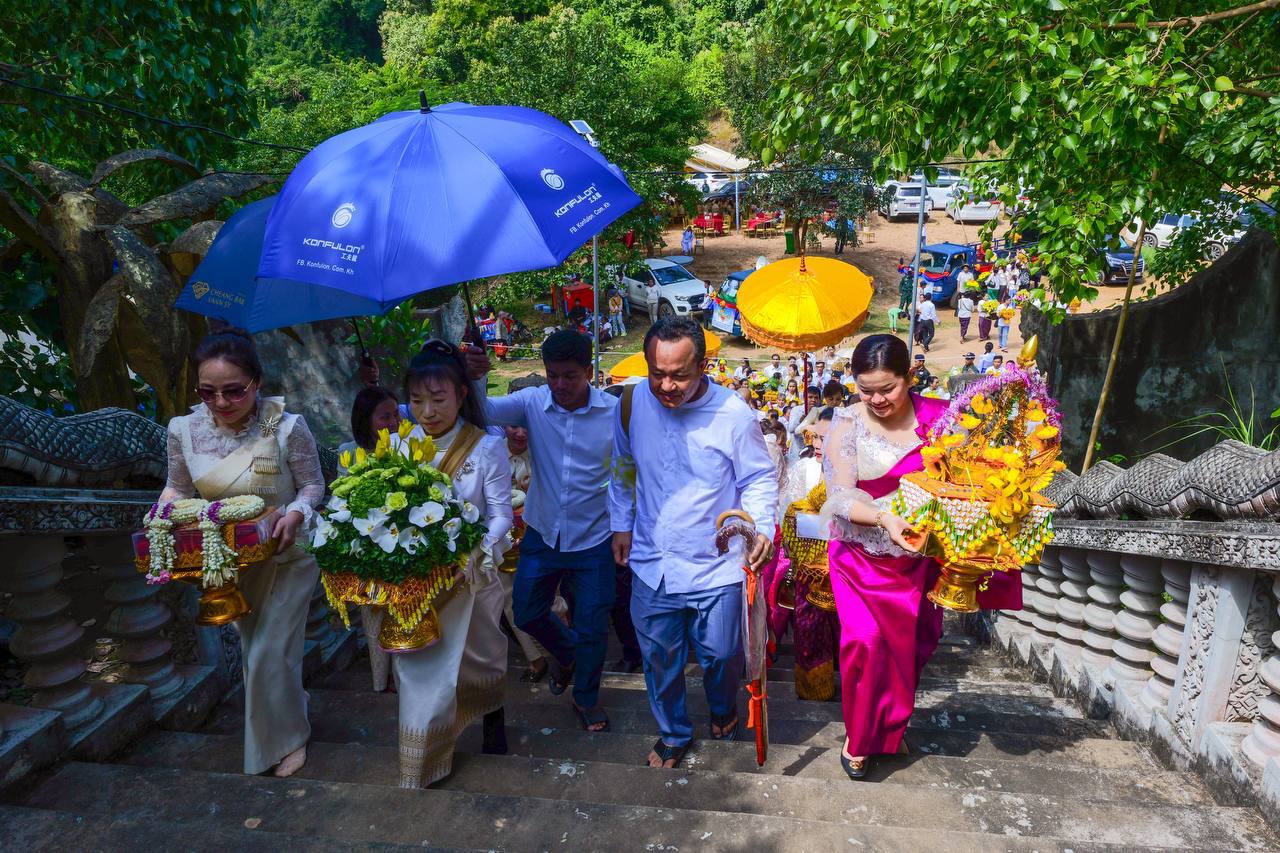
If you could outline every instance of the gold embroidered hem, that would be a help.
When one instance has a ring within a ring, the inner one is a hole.
[[[834,668],[832,662],[826,662],[808,670],[795,665],[795,691],[798,698],[804,700],[828,701],[835,697],[835,687]]]
[[[426,730],[399,728],[400,788],[422,788],[447,776],[451,771],[451,760],[458,733],[453,725]]]
[[[505,678],[499,677],[484,683],[468,684],[460,683],[457,692],[457,706],[455,728],[459,733],[474,720],[503,707]]]

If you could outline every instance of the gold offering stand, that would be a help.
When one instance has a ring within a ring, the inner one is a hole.
[[[795,579],[805,581],[807,585],[806,601],[824,611],[835,612],[835,602],[830,578],[828,541],[799,536],[797,530],[797,513],[817,513],[826,501],[826,484],[821,482],[803,499],[792,503],[785,513],[782,525],[782,538],[792,565]],[[788,591],[784,588],[779,594],[779,605],[790,609],[794,608],[794,587]],[[788,593],[790,608],[783,600],[784,591]]]
[[[387,611],[379,633],[379,644],[386,652],[395,653],[415,651],[434,645],[443,636],[438,613],[465,584],[456,562],[431,569],[425,577],[408,579],[400,583],[389,583],[361,578],[353,574],[322,572],[321,579],[330,605],[336,609],[349,628],[348,604],[382,607]]]
[[[203,549],[175,553],[173,567],[170,573],[171,579],[193,585],[201,591],[195,623],[202,626],[219,626],[228,624],[251,613],[252,609],[234,580],[214,588],[204,588],[203,583]],[[246,522],[230,522],[222,526],[223,541],[236,555],[237,574],[272,557],[276,552],[276,540],[265,538],[256,545],[237,548],[234,529],[240,524],[259,524],[263,519],[277,513],[273,507],[256,517]],[[146,573],[150,570],[149,558],[135,555],[135,566],[139,572]]]

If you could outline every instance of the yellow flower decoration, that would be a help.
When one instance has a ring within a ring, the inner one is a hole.
[[[953,447],[957,446],[963,442],[964,438],[962,435],[953,433],[942,436],[941,441],[944,447]]]
[[[339,461],[342,468],[349,469],[353,461],[353,454],[349,451],[344,451],[339,456]]]
[[[355,464],[362,464],[366,462],[368,458],[367,452],[361,447],[357,447],[355,454]]]
[[[415,426],[408,420],[402,420],[397,429],[397,434],[402,440],[406,440],[412,432]]]
[[[1060,431],[1057,427],[1046,425],[1037,429],[1034,433],[1034,437],[1041,439],[1050,439],[1056,437]]]
[[[981,394],[977,394],[970,400],[970,405],[973,411],[979,415],[985,415],[994,412],[994,404]]]
[[[978,427],[982,423],[981,419],[967,413],[961,415],[959,419],[961,425],[967,429],[972,430]]]

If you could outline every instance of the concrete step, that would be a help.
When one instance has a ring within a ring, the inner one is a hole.
[[[340,841],[310,834],[262,833],[245,825],[209,827],[183,840],[168,821],[148,822],[121,815],[84,815],[56,809],[0,805],[0,849],[29,853],[48,851],[94,851],[98,853],[135,853],[139,850],[178,851],[234,850],[238,853],[277,853],[281,850],[305,850],[309,853],[354,853],[358,851],[391,851],[424,850],[419,845]],[[425,849],[441,853],[463,849],[433,846]]]
[[[953,690],[981,688],[1002,695],[1026,695],[1048,699],[1054,697],[1050,686],[1030,680],[1025,673],[1010,667],[963,667],[941,665],[925,667],[920,690]],[[346,669],[331,672],[314,685],[327,690],[372,690],[372,677],[367,658],[361,658]],[[788,662],[786,666],[769,666],[769,689],[781,697],[795,698],[795,671]],[[617,672],[605,669],[601,683],[608,686],[619,686],[638,683],[644,689],[644,674]],[[522,663],[515,663],[507,673],[507,683],[522,689],[535,689],[547,685],[547,680],[532,683],[519,679],[526,669]],[[685,668],[685,677],[691,689],[701,689],[701,668],[694,662]],[[837,701],[840,690],[837,677]]]
[[[909,727],[906,740],[920,754],[967,756],[988,760],[1046,761],[1100,768],[1153,770],[1157,766],[1147,750],[1137,743],[1115,739],[1071,738],[1060,735],[1027,735],[994,730],[989,732]],[[393,746],[397,741],[398,701],[395,695],[312,690],[310,708],[314,740],[333,742],[377,742]],[[506,714],[507,724],[546,734],[582,733],[580,723],[563,696],[558,702],[544,701],[525,704],[508,703]],[[806,749],[840,748],[845,734],[842,722],[821,724],[772,719],[770,723],[771,746],[791,745]],[[652,716],[647,708],[612,711],[612,731],[604,736],[637,735],[646,740],[645,752],[656,734]],[[219,708],[206,732],[236,735],[243,733],[243,710],[230,701]],[[706,732],[707,717],[694,717],[700,735]],[[750,740],[755,736],[745,729],[742,736]]]
[[[1214,799],[1197,776],[1147,768],[1117,770],[1049,763],[987,760],[964,756],[913,755],[884,758],[872,768],[871,781],[888,781],[896,788],[918,787],[966,792],[1014,793],[1113,802],[1214,806]],[[815,784],[848,783],[838,760],[838,749],[772,744],[765,768],[757,767],[754,745],[746,742],[695,741],[683,765],[692,771],[812,780]],[[633,768],[641,763],[655,739],[650,736],[553,731],[549,733],[508,726],[510,754],[557,762],[596,765],[610,763]],[[241,767],[242,740],[239,736],[158,732],[122,755],[120,762],[142,766],[176,767],[234,773]],[[332,743],[312,740],[302,777],[391,785],[398,777],[398,754],[395,742]],[[462,754],[479,754],[481,743],[479,728],[473,726],[461,735],[457,747]]]
[[[23,805],[98,815],[123,814],[136,821],[164,823],[195,839],[211,829],[243,827],[254,821],[255,832],[312,835],[352,842],[416,843],[431,846],[517,850],[599,850],[762,849],[827,851],[862,847],[892,853],[917,853],[945,848],[953,853],[1000,851],[1114,851],[1135,849],[1133,845],[1026,838],[940,829],[837,824],[773,814],[735,813],[469,793],[450,790],[407,790],[379,785],[248,776],[177,769],[145,768],[72,762],[66,765],[23,799]],[[686,776],[667,772],[673,783]]]

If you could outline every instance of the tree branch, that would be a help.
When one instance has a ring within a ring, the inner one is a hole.
[[[1268,99],[1280,97],[1280,92],[1269,92],[1250,87],[1245,87],[1237,86],[1228,91],[1234,94],[1239,94]]]
[[[0,225],[11,232],[20,240],[34,248],[55,264],[61,263],[62,259],[59,252],[42,227],[23,205],[18,202],[7,190],[0,189]]]
[[[1155,21],[1140,25],[1135,22],[1120,22],[1112,24],[1103,24],[1101,28],[1109,30],[1132,30],[1196,28],[1221,21],[1270,9],[1280,8],[1280,0],[1262,0],[1245,6],[1204,15],[1188,16],[1162,21]]]

